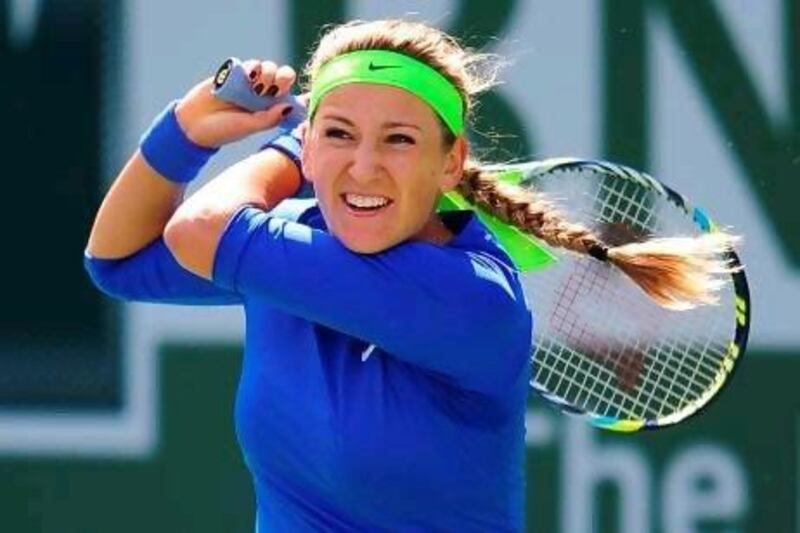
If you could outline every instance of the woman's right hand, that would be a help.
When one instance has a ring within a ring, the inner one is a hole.
[[[263,111],[252,112],[221,100],[212,94],[213,84],[213,77],[209,77],[196,85],[181,99],[176,108],[176,113],[179,124],[188,137],[196,144],[207,147],[218,147],[239,140],[259,131],[270,129],[278,125],[285,116],[291,112],[291,104],[279,104]],[[296,75],[294,69],[286,65],[279,66],[269,61],[248,60],[244,64],[244,68],[248,72],[251,85],[257,94],[268,94],[279,97],[287,93],[295,81]]]

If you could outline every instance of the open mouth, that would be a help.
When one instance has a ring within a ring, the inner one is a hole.
[[[381,196],[362,195],[350,193],[346,193],[339,195],[349,209],[356,213],[376,213],[389,206],[394,202],[391,199]]]

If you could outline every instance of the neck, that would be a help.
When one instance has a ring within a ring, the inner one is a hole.
[[[433,243],[441,246],[446,244],[452,239],[454,235],[447,227],[438,215],[434,214],[429,221],[416,236],[417,239]]]

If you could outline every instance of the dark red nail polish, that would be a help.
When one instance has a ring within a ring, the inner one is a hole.
[[[284,117],[288,115],[292,110],[294,108],[291,106],[286,107],[281,113]]]
[[[264,88],[264,84],[262,83],[257,83],[259,84],[255,85],[253,89],[256,94],[261,95],[262,92]]]
[[[276,85],[272,84],[268,89],[266,93],[268,96],[273,97],[276,95],[279,89]]]
[[[257,71],[258,70],[254,69],[250,72],[249,77],[251,80],[255,80],[257,76]]]

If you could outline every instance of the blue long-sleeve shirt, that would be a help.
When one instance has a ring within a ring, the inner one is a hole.
[[[375,255],[353,254],[328,232],[315,200],[287,200],[270,213],[244,206],[229,222],[217,251],[211,283],[181,269],[160,240],[130,258],[115,260],[86,259],[86,266],[99,288],[124,299],[200,304],[243,304],[246,318],[245,352],[235,409],[237,436],[256,488],[259,531],[522,531],[524,516],[524,420],[532,323],[519,283],[510,260],[472,213],[446,213],[444,220],[457,235],[445,247],[412,240]]]

